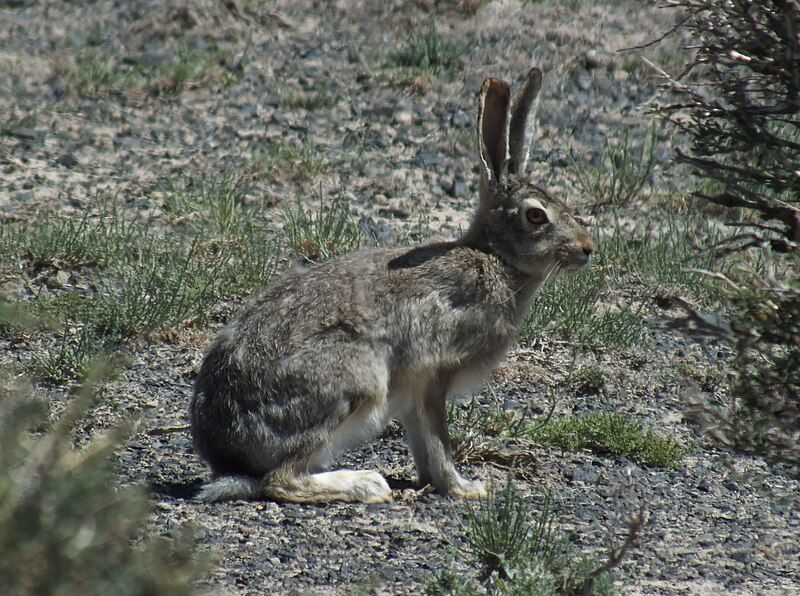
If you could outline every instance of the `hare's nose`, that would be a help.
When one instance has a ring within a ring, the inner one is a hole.
[[[587,257],[591,256],[595,249],[594,242],[587,236],[582,243],[582,248],[583,252]]]

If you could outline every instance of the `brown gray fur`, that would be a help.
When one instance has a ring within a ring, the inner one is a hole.
[[[528,154],[530,113],[541,84],[541,71],[533,68],[513,100],[506,82],[488,78],[479,93],[478,136],[481,189],[478,208],[468,231],[457,241],[400,249],[364,249],[285,276],[260,295],[213,343],[202,362],[191,407],[191,424],[196,449],[216,477],[203,488],[201,499],[264,498],[301,502],[344,500],[370,503],[391,501],[391,491],[378,472],[345,470],[322,472],[338,453],[376,435],[392,417],[403,423],[421,484],[432,484],[439,493],[471,499],[485,494],[481,482],[465,480],[454,468],[445,415],[446,398],[474,389],[509,349],[537,289],[552,275],[587,266],[593,247],[591,239],[560,202],[521,177]]]

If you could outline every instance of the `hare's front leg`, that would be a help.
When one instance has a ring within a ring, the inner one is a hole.
[[[431,484],[440,493],[463,499],[476,499],[486,495],[486,490],[481,482],[467,480],[459,474],[454,465],[446,417],[446,382],[440,378],[430,382],[421,393],[416,396],[412,408],[402,417],[401,421],[406,431],[407,442],[414,458],[417,469],[420,485]]]

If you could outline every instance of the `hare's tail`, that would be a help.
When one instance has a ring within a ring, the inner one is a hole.
[[[261,481],[255,477],[238,475],[236,476],[221,476],[204,485],[197,497],[200,501],[211,502],[230,500],[243,500],[263,497],[263,491],[261,487]]]

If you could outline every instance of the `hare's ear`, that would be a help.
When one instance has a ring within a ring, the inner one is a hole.
[[[509,149],[510,153],[509,172],[513,174],[522,174],[527,164],[532,135],[533,111],[542,83],[542,71],[534,67],[528,73],[522,85],[513,96],[509,129]]]
[[[479,146],[479,154],[482,178],[482,188],[491,192],[504,177],[509,157],[508,146],[510,95],[510,88],[506,82],[498,79],[490,78],[485,80],[479,93],[479,107],[477,127]]]

